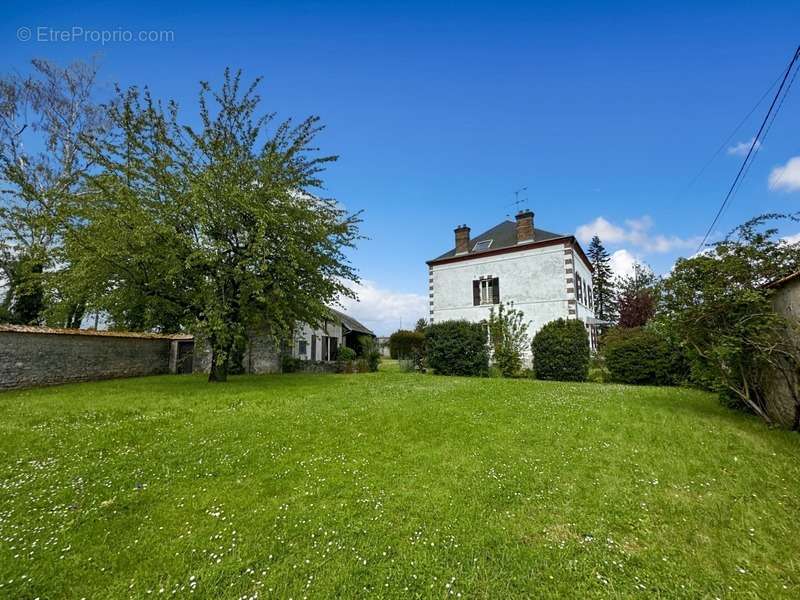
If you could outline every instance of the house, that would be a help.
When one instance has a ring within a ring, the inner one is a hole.
[[[464,319],[475,323],[488,318],[491,308],[503,303],[522,311],[531,338],[546,323],[560,318],[581,320],[586,326],[592,349],[596,349],[597,331],[593,305],[592,280],[593,268],[576,238],[536,228],[533,213],[527,209],[516,215],[515,221],[507,220],[473,238],[469,227],[461,225],[455,229],[454,248],[428,262],[430,322]]]
[[[361,352],[360,337],[365,336],[374,338],[375,334],[369,329],[353,318],[335,309],[330,309],[330,318],[324,321],[321,327],[314,328],[307,324],[299,324],[296,331],[291,352],[293,357],[311,361],[332,361],[337,359],[339,347],[345,346],[359,353]]]
[[[786,362],[783,368],[776,368],[765,374],[765,403],[769,416],[780,424],[791,427],[800,427],[800,373],[792,363]],[[786,336],[796,350],[800,351],[800,270],[768,284],[765,288],[773,290],[772,305],[775,311],[786,319],[787,327]]]
[[[337,310],[329,308],[329,317],[317,329],[305,323],[298,323],[292,340],[277,346],[274,339],[268,332],[258,331],[249,331],[242,358],[242,370],[246,373],[259,374],[281,372],[281,349],[295,358],[316,362],[331,362],[337,360],[339,348],[346,346],[359,352],[361,348],[359,339],[363,336],[376,337],[373,332],[351,317]],[[191,372],[209,372],[211,364],[211,354],[209,346],[201,341],[195,340]]]

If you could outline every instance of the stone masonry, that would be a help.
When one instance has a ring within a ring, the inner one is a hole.
[[[88,330],[65,330],[22,326],[0,325],[0,390],[104,379],[169,373],[170,367],[170,357],[174,336],[165,336],[150,334],[99,332]]]

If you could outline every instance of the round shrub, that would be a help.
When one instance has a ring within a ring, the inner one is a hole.
[[[651,330],[639,328],[621,328],[607,332],[603,340],[605,363],[612,381],[623,383],[643,385],[674,385],[680,377],[682,361],[680,355],[665,338]]]
[[[356,359],[356,351],[349,347],[343,346],[345,347],[340,348],[338,352],[338,360],[343,361],[352,361]]]
[[[583,322],[575,319],[560,319],[547,323],[535,336],[532,343],[533,363],[533,369],[537,379],[565,381],[585,381],[588,375],[590,354],[589,347],[589,337]]]
[[[488,373],[489,361],[485,326],[480,323],[472,323],[463,320],[435,323],[427,327],[426,338],[427,365],[437,374],[448,375],[484,376]]]
[[[422,353],[425,343],[425,334],[421,332],[404,330],[399,330],[390,335],[389,341],[390,357],[394,359],[400,359],[411,358],[418,354]]]

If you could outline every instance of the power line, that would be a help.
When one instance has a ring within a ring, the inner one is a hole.
[[[790,62],[784,73],[781,83],[774,97],[757,133],[751,143],[750,147],[738,172],[711,224],[705,234],[697,249],[697,253],[701,250],[728,203],[736,187],[739,183],[751,157],[761,144],[762,134],[769,123],[774,122],[774,117],[770,118],[792,70],[800,55],[800,46],[798,46],[794,53]]]
[[[687,192],[700,178],[721,152],[727,147],[730,142],[741,128],[758,108],[781,79],[783,72],[781,72],[764,92],[756,103],[716,150],[708,160],[690,181],[678,196],[678,198]]]

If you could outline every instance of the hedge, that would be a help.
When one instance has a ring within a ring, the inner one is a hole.
[[[560,319],[550,322],[543,326],[535,336],[532,343],[533,363],[534,374],[537,379],[567,381],[585,381],[588,375],[590,354],[588,333],[583,322],[576,319]]]
[[[606,333],[603,342],[603,352],[606,366],[613,382],[644,385],[672,385],[677,383],[684,377],[685,365],[681,355],[665,338],[653,331],[640,328],[620,328]]]
[[[427,365],[438,374],[447,375],[485,376],[489,372],[489,359],[485,325],[480,323],[473,323],[463,320],[457,321],[445,321],[432,324],[426,329],[426,338]]]
[[[420,332],[404,330],[399,330],[390,335],[389,341],[390,357],[396,359],[410,358],[422,353],[425,343],[425,334]]]

